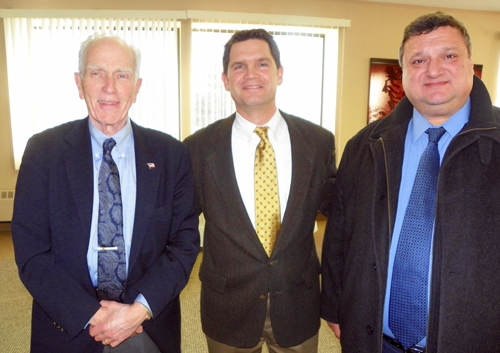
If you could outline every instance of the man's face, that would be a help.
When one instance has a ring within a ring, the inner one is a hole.
[[[472,59],[469,57],[466,45],[461,34],[458,29],[447,26],[439,28],[427,34],[412,37],[404,44],[403,67],[403,86],[406,94],[413,105],[425,118],[435,125],[439,125],[460,109],[466,102],[472,88],[474,71]]]
[[[134,75],[135,62],[132,50],[114,39],[105,38],[92,43],[87,53],[83,78],[76,72],[75,77],[81,99],[85,99],[91,121],[100,131],[109,136],[114,134],[125,126],[129,109],[135,101],[142,82],[140,78],[136,81]]]
[[[227,74],[223,73],[222,77],[226,90],[230,91],[232,97],[236,105],[237,111],[243,116],[248,113],[254,112],[274,114],[276,109],[275,98],[277,87],[282,83],[283,67],[278,69],[270,51],[269,45],[266,41],[258,39],[251,39],[241,42],[236,43],[231,47]]]

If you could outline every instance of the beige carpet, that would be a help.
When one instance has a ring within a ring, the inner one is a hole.
[[[0,353],[20,353],[29,352],[30,330],[31,308],[31,298],[19,279],[17,273],[17,269],[14,260],[5,260],[0,262]]]
[[[19,279],[17,273],[17,269],[13,260],[5,260],[0,262],[0,353],[29,353],[30,327],[31,298]],[[201,259],[200,255],[191,276],[189,283],[181,294],[182,318],[182,353],[207,353],[205,338],[202,332],[199,314],[199,303],[200,283],[198,277],[199,264]],[[340,353],[341,351],[338,341],[326,325],[326,323],[322,322],[319,339],[319,353]]]

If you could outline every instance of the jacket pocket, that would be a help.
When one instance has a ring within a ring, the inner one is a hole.
[[[304,281],[307,288],[311,288],[319,280],[320,268],[318,261],[314,261],[309,265],[304,274]]]
[[[214,290],[220,293],[224,293],[226,284],[227,278],[216,273],[206,268],[206,267],[202,266],[200,269],[199,276],[200,281]]]

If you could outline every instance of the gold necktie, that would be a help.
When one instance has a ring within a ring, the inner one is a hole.
[[[253,131],[262,139],[256,148],[255,161],[255,186],[255,209],[256,225],[255,223],[256,232],[268,256],[271,255],[278,233],[281,227],[280,207],[276,166],[275,155],[267,134],[268,127],[258,127]]]

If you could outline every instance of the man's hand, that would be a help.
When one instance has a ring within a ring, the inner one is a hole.
[[[138,301],[131,305],[110,301],[103,301],[99,302],[102,306],[96,313],[90,322],[91,326],[89,332],[92,337],[97,341],[101,341],[104,345],[108,345],[115,347],[131,336],[143,332],[142,322],[148,319],[147,313]]]
[[[327,324],[334,333],[337,339],[340,339],[341,333],[339,324],[338,324],[327,322]]]
[[[94,326],[96,325],[103,320],[106,316],[108,312],[108,310],[106,307],[102,306],[100,308],[94,315],[89,322],[89,325]]]

